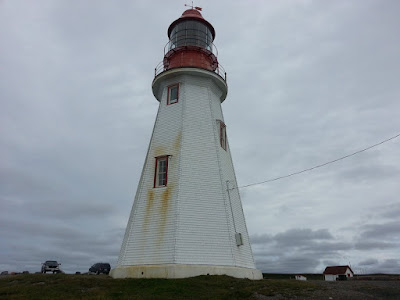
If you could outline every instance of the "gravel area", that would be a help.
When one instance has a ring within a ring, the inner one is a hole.
[[[318,286],[318,288],[312,291],[308,291],[306,295],[281,295],[277,294],[273,296],[266,296],[258,294],[257,293],[256,298],[261,300],[274,299],[306,299],[345,300],[349,299],[354,300],[385,299],[393,299],[400,300],[400,280],[390,280],[386,281],[380,280],[361,281],[356,280],[332,282],[315,280],[306,281],[312,283]]]

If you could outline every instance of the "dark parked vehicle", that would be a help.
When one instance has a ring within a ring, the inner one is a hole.
[[[61,264],[56,261],[46,261],[46,262],[42,264],[41,273],[46,273],[48,271],[55,273],[60,273],[61,271],[59,267]]]
[[[97,263],[90,267],[89,272],[98,274],[98,275],[102,273],[108,275],[111,269],[111,267],[109,263]]]

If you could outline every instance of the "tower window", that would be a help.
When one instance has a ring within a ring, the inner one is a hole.
[[[167,185],[168,165],[168,156],[159,156],[161,157],[156,157],[156,164],[154,182],[154,187],[162,187]]]
[[[240,233],[236,233],[235,236],[236,241],[236,245],[239,246],[243,245],[243,241],[242,234]]]
[[[219,122],[220,126],[220,144],[223,149],[226,150],[227,146],[226,139],[226,125],[221,121]]]
[[[179,96],[179,84],[175,84],[168,87],[168,94],[167,105],[173,104],[178,102]]]

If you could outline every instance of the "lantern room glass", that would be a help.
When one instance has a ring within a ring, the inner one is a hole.
[[[171,32],[170,39],[170,43],[169,50],[173,49],[177,47],[186,46],[197,46],[211,51],[212,47],[212,34],[208,27],[203,23],[199,21],[193,20],[186,20],[180,22],[174,26]]]

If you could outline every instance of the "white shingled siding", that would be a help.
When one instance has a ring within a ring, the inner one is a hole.
[[[229,124],[226,124],[227,147],[226,151],[221,147],[219,147],[219,155],[222,172],[222,185],[227,185],[228,180],[229,191],[229,195],[227,191],[228,205],[232,205],[232,211],[230,211],[230,218],[234,224],[233,229],[232,244],[235,246],[236,242],[234,235],[235,231],[242,234],[243,246],[237,247],[233,247],[234,251],[236,266],[254,268],[254,265],[252,253],[243,211],[236,178],[232,161],[229,144]],[[219,143],[219,130],[217,137]],[[251,260],[252,265],[248,265]]]
[[[228,145],[227,151],[221,148],[219,141],[219,125],[217,120],[223,120],[220,99],[222,92],[209,78],[185,74],[183,72],[163,81],[161,102],[148,152],[121,250],[118,265],[167,264],[197,264],[246,267],[255,268],[239,194],[237,189],[230,190],[229,198],[225,181],[229,180],[230,188],[237,185]],[[169,154],[168,179],[167,187],[154,188],[155,157]],[[179,82],[179,103],[166,106],[168,85]],[[235,239],[235,229],[243,236],[243,246],[237,246]],[[229,125],[226,132],[229,134]]]
[[[179,121],[182,114],[182,107],[179,102],[172,105],[166,105],[167,95],[167,88],[165,88],[155,124],[145,164],[142,173],[142,180],[139,184],[121,252],[119,262],[120,265],[154,264],[162,264],[173,263],[174,259],[175,231],[175,220],[176,204],[174,200],[177,199],[178,190],[179,155],[181,132],[181,125]],[[168,182],[167,187],[154,188],[155,157],[165,155],[170,155],[168,163]],[[167,81],[165,86],[177,82]]]
[[[216,153],[216,147],[214,137],[214,121],[211,117],[211,111],[208,86],[212,83],[208,80],[186,76],[184,89],[185,95],[183,121],[183,140],[181,152],[181,168],[178,220],[179,224],[177,236],[177,263],[192,264],[233,265],[233,260],[230,254],[229,231],[226,220],[226,215],[223,198],[223,192],[221,188],[219,166]]]

